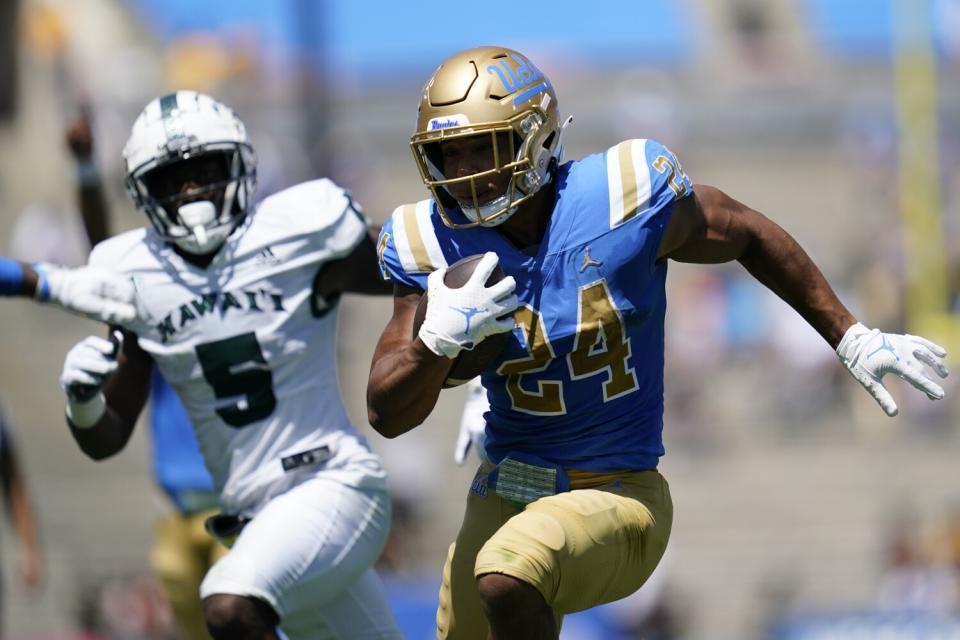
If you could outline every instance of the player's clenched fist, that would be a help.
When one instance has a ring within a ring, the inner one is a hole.
[[[515,293],[516,283],[511,275],[488,287],[485,283],[498,265],[498,256],[492,252],[487,252],[479,262],[470,278],[461,288],[451,288],[444,283],[445,269],[439,269],[431,273],[428,279],[428,302],[425,318],[417,335],[431,351],[438,355],[453,359],[464,349],[471,349],[488,336],[509,331],[516,325],[511,314],[518,308],[519,302]]]
[[[944,398],[944,389],[925,375],[922,364],[926,364],[942,379],[949,374],[941,359],[946,355],[945,349],[919,336],[882,333],[879,329],[870,329],[860,323],[856,323],[847,330],[837,349],[838,356],[856,380],[862,384],[889,416],[895,416],[899,410],[892,397],[882,384],[882,377],[888,373],[897,375],[925,393],[931,399],[935,400]]]
[[[60,382],[67,397],[66,415],[75,427],[86,428],[95,425],[106,410],[105,400],[101,388],[109,377],[118,367],[117,358],[122,342],[122,333],[114,330],[111,341],[95,336],[89,336],[73,346],[66,356]]]

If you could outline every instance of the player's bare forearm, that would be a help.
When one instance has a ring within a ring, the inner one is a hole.
[[[67,419],[71,434],[82,452],[92,459],[98,461],[111,457],[122,450],[126,445],[133,431],[134,424],[127,424],[108,403],[106,411],[99,421],[92,427],[82,428],[77,427]]]
[[[452,360],[434,354],[417,338],[410,339],[412,320],[419,298],[418,294],[410,292],[405,295],[395,295],[393,316],[383,333],[374,352],[367,390],[368,417],[371,425],[383,436],[391,438],[401,435],[422,423],[434,408],[444,381],[452,364]]]
[[[839,299],[817,266],[798,243],[778,225],[759,212],[753,210],[713,187],[698,184],[695,189],[696,196],[678,202],[675,215],[683,218],[676,227],[671,220],[673,238],[665,235],[664,242],[671,242],[660,255],[684,262],[711,263],[737,260],[756,278],[794,308],[833,348],[837,347],[844,333],[856,320]]]
[[[34,553],[39,553],[39,543],[37,531],[36,520],[26,485],[22,474],[18,469],[14,476],[10,494],[10,512],[13,525],[21,542],[28,551]]]
[[[798,243],[781,228],[764,217],[766,223],[757,242],[753,242],[739,260],[751,274],[794,308],[835,350],[846,331],[856,320],[842,303],[819,269]]]
[[[23,272],[22,285],[20,293],[23,296],[32,297],[36,297],[36,290],[39,283],[39,278],[36,272],[31,265],[21,262],[20,264]]]
[[[105,195],[99,179],[81,184],[78,188],[78,203],[84,228],[91,247],[106,239],[109,235],[108,212],[108,207]]]
[[[109,236],[108,215],[109,211],[99,172],[96,165],[94,155],[94,138],[89,105],[83,104],[75,121],[70,124],[65,133],[65,142],[76,164],[77,174],[77,200],[85,231],[91,246],[94,246]]]
[[[344,292],[372,295],[391,295],[394,285],[383,279],[380,272],[375,243],[368,234],[353,250],[349,255],[341,259],[325,263],[317,273],[313,286],[315,294],[326,300],[332,300]]]
[[[367,397],[368,415],[371,425],[382,435],[388,438],[396,437],[420,425],[433,410],[452,361],[433,354],[417,338],[404,349],[374,359],[369,381]]]

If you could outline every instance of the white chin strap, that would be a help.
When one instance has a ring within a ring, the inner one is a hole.
[[[207,225],[215,221],[217,216],[215,205],[209,201],[198,201],[185,204],[178,208],[178,216],[181,222],[190,232],[191,237],[186,238],[188,246],[201,252],[212,247],[213,243],[207,232]]]
[[[484,205],[477,209],[466,205],[458,201],[461,209],[467,219],[474,222],[493,215],[497,212],[502,210],[509,205],[510,201],[509,196],[505,194]],[[489,227],[494,227],[500,225],[513,215],[516,211],[518,207],[512,207],[493,220],[481,222],[480,226]]]

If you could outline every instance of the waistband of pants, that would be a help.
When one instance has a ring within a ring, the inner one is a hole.
[[[589,471],[563,468],[568,478],[570,490],[595,488],[612,484],[619,480],[641,477],[646,474],[660,474],[656,468],[648,469],[638,469],[607,471]],[[491,462],[485,461],[480,464],[480,472],[489,473],[498,466]]]

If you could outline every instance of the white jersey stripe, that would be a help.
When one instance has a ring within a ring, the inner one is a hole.
[[[607,151],[607,160],[610,227],[613,228],[632,218],[639,212],[648,209],[651,189],[651,179],[645,151],[647,139],[637,139],[623,142]]]

